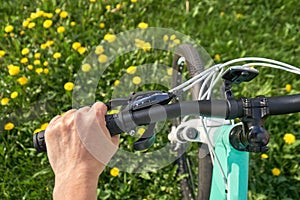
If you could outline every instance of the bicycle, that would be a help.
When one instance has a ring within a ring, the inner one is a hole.
[[[235,99],[231,88],[233,84],[250,81],[258,75],[258,71],[251,66],[262,66],[280,69],[300,75],[300,69],[281,62],[263,58],[243,58],[232,60],[222,64],[214,65],[205,71],[201,66],[201,59],[192,45],[181,45],[174,58],[173,65],[182,68],[187,65],[192,78],[182,83],[175,78],[174,88],[166,92],[162,91],[155,91],[139,92],[127,98],[122,103],[112,100],[107,104],[109,108],[122,105],[122,109],[119,113],[106,116],[107,127],[112,136],[123,132],[128,132],[141,125],[149,125],[149,129],[153,129],[156,122],[183,117],[182,119],[173,121],[171,132],[168,137],[176,149],[180,149],[181,144],[192,142],[203,143],[208,152],[204,157],[205,161],[200,162],[200,169],[206,169],[199,172],[201,176],[212,177],[203,180],[208,182],[198,184],[201,199],[247,199],[248,181],[248,172],[249,152],[266,152],[270,136],[263,126],[263,120],[270,115],[277,115],[300,112],[300,94],[287,96],[269,97],[260,96],[252,98],[245,98]],[[142,150],[151,146],[154,142],[155,137],[152,131],[147,131],[134,145],[135,150]],[[44,140],[43,131],[34,135],[34,146],[39,152],[46,151],[46,145]],[[224,99],[213,99],[214,87],[221,78],[224,83]],[[182,183],[183,191],[183,198],[192,199],[194,193],[187,183],[191,178],[187,178],[186,183]],[[191,89],[194,88],[192,101],[176,101],[182,93]],[[184,156],[182,166],[188,166],[187,161]],[[237,66],[231,66],[241,62],[250,62]],[[190,171],[187,167],[183,167],[183,173]],[[237,123],[233,123],[236,118],[241,120]],[[174,77],[181,76],[177,71]],[[194,119],[184,116],[196,116]]]

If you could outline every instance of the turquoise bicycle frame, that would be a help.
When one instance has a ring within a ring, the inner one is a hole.
[[[217,160],[213,160],[215,164],[213,168],[212,181],[210,197],[211,200],[243,200],[247,199],[248,187],[248,175],[249,153],[245,152],[238,151],[232,147],[229,141],[229,135],[230,131],[233,127],[233,125],[224,125],[218,128],[214,134],[215,140],[215,152],[216,156],[219,160],[220,166],[216,164]],[[220,165],[227,178],[227,184],[223,177],[222,172],[221,174]]]

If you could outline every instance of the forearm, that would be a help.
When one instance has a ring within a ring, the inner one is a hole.
[[[78,200],[93,199],[95,200],[97,196],[97,192],[98,176],[93,176],[83,173],[75,173],[70,176],[69,174],[67,177],[61,178],[62,177],[55,178],[55,185],[53,193],[53,199],[56,200]]]

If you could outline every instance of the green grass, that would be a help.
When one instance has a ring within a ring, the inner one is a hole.
[[[64,0],[60,1],[52,0],[12,0],[8,1],[0,0],[0,49],[6,52],[0,59],[0,100],[6,97],[10,99],[7,105],[0,105],[0,164],[0,199],[50,199],[54,183],[53,176],[46,154],[37,154],[33,148],[32,133],[54,116],[72,108],[72,92],[64,90],[65,82],[75,82],[83,59],[101,42],[107,33],[116,34],[137,28],[140,22],[145,22],[151,27],[169,28],[189,36],[200,44],[217,63],[240,57],[252,56],[265,57],[289,63],[295,66],[300,66],[299,53],[300,5],[297,0],[219,1],[215,0],[189,1],[189,10],[186,12],[186,3],[182,0],[139,0],[135,3],[125,1],[97,1],[93,4],[87,0]],[[260,154],[251,154],[249,185],[249,199],[299,199],[300,177],[299,127],[300,123],[300,114],[271,117],[265,123],[271,134],[270,148],[267,159],[262,159]],[[176,165],[170,165],[154,173],[133,174],[122,172],[116,177],[111,176],[108,169],[101,175],[98,192],[99,199],[180,199],[179,181],[181,177],[176,177]],[[299,93],[300,81],[298,76],[276,70],[262,69],[258,77],[251,82],[234,88],[236,96],[281,95]],[[102,76],[105,81],[98,83],[97,100],[108,101],[112,95],[115,87],[111,85],[122,76],[130,65],[138,65],[155,62],[155,58],[148,57],[142,50],[132,54],[118,57],[111,68]],[[22,26],[23,21],[39,10],[53,14],[51,27],[47,30],[42,26],[47,17],[41,16],[31,20],[36,25],[31,29]],[[296,137],[296,142],[287,145],[283,139],[285,133],[293,133]],[[7,65],[20,66],[20,72],[14,76],[9,75]],[[73,42],[79,42],[87,50],[82,54],[72,48]],[[68,16],[64,19],[54,12],[58,8],[68,12]],[[132,148],[124,136],[121,145],[123,149]],[[20,85],[16,80],[23,76],[28,79],[28,84]],[[15,126],[11,131],[4,130],[4,125],[11,121]],[[277,167],[281,172],[279,176],[274,176],[270,170]],[[167,54],[165,58],[158,57],[167,65],[172,65]],[[44,49],[40,47],[48,41],[53,41],[54,44]],[[7,34],[4,28],[11,24],[15,29]],[[164,145],[167,136],[158,139],[157,145]],[[65,26],[65,33],[56,33],[59,26]],[[24,56],[21,52],[24,47],[30,49],[30,53]],[[57,59],[53,58],[54,52],[60,52],[62,56]],[[285,88],[287,83],[292,85],[292,90],[288,93]],[[20,59],[26,56],[30,62],[22,64]],[[48,69],[49,73],[36,73],[40,69]],[[9,96],[15,91],[19,96],[13,99]],[[40,60],[42,65],[33,65],[34,60]],[[34,58],[35,53],[41,53],[40,58]],[[99,23],[104,23],[106,27],[100,28]],[[34,66],[32,70],[27,69],[29,64]],[[45,61],[49,62],[47,66],[42,66]],[[71,26],[71,22],[76,22],[76,26]]]

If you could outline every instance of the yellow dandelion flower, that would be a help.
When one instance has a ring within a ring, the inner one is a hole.
[[[24,22],[23,20],[22,26],[24,27],[28,27],[28,26],[30,22],[30,20],[25,20]]]
[[[214,57],[215,61],[220,62],[221,58],[222,57],[218,54],[214,54],[216,55]]]
[[[10,99],[5,97],[6,98],[2,98],[1,101],[1,105],[7,105],[9,103]]]
[[[267,159],[268,157],[268,155],[266,154],[261,154],[261,158],[263,159]]]
[[[103,54],[101,54],[100,56],[99,54],[98,61],[101,63],[105,63],[107,60],[107,56]]]
[[[101,23],[100,22],[99,27],[103,29],[104,27],[105,29],[105,23]]]
[[[236,19],[241,19],[243,16],[243,14],[239,13],[238,12],[235,16]]]
[[[220,16],[224,16],[225,13],[222,11],[221,13],[220,11]]]
[[[49,124],[47,121],[46,123],[42,124],[40,128],[42,130],[46,130],[46,129]]]
[[[68,12],[66,11],[62,11],[60,14],[61,19],[62,18],[66,18],[68,16]]]
[[[40,47],[42,49],[46,49],[47,48],[47,44],[43,43],[45,44],[41,44]]]
[[[108,5],[105,7],[107,11],[110,11],[111,10],[111,6],[109,5]]]
[[[6,53],[4,50],[0,50],[0,57],[3,57]]]
[[[43,68],[36,68],[35,72],[38,74],[41,74],[43,72]]]
[[[86,52],[86,48],[84,47],[79,47],[77,50],[79,54],[84,54]]]
[[[142,136],[144,134],[145,130],[145,128],[141,127],[137,130],[138,135]]]
[[[81,68],[83,72],[87,72],[91,70],[91,65],[87,63],[83,64]]]
[[[279,176],[281,172],[280,169],[276,168],[274,168],[271,170],[273,175],[275,176]]]
[[[15,91],[11,93],[10,96],[13,100],[14,99],[18,96],[18,92],[16,91]]]
[[[20,61],[22,64],[28,63],[28,61],[29,61],[27,57],[22,58]]]
[[[149,51],[151,48],[151,44],[148,42],[144,43],[144,44],[142,48],[144,51]]]
[[[53,13],[45,13],[44,12],[43,17],[48,18],[52,18],[53,17]]]
[[[33,134],[35,134],[42,131],[43,130],[39,128],[35,130],[34,130]]]
[[[80,46],[81,48],[81,43],[77,42],[75,42],[72,44],[72,48],[75,50],[77,50]]]
[[[119,2],[116,6],[116,9],[121,9],[121,4]]]
[[[118,114],[119,112],[119,110],[113,109],[114,110],[110,110],[109,109],[108,114]]]
[[[104,37],[104,41],[105,40],[109,42],[111,42],[115,41],[116,37],[114,34],[107,33]]]
[[[23,48],[21,52],[22,55],[25,55],[29,53],[31,51],[27,48]]]
[[[15,126],[12,122],[9,122],[5,124],[4,129],[8,131],[13,129]]]
[[[292,85],[290,84],[286,84],[285,88],[287,92],[290,92],[292,89]]]
[[[119,169],[117,167],[113,167],[110,171],[111,176],[115,177],[119,175]]]
[[[72,82],[68,82],[64,84],[64,89],[67,91],[72,91],[74,87],[74,83]]]
[[[176,38],[176,34],[175,36],[174,34],[170,36],[170,40],[175,40]]]
[[[144,22],[141,22],[138,24],[138,28],[144,29],[148,28],[148,24]]]
[[[39,59],[41,57],[41,53],[35,53],[34,56],[35,59]]]
[[[103,53],[104,51],[104,50],[103,46],[100,45],[96,47],[95,52],[98,56],[99,55]]]
[[[56,8],[55,11],[56,14],[58,14],[62,11],[61,10],[60,8]]]
[[[40,17],[44,15],[44,11],[40,10],[35,13],[39,16],[37,17]]]
[[[36,65],[41,65],[41,61],[39,60],[34,60],[33,64]]]
[[[30,29],[34,28],[36,24],[34,23],[36,22],[30,22],[28,25],[29,30]]]
[[[53,23],[52,20],[45,20],[43,23],[43,27],[46,28],[46,29],[51,27]]]
[[[126,70],[127,73],[130,74],[134,74],[136,72],[137,68],[138,67],[133,66],[129,66]]]
[[[14,29],[15,28],[11,25],[7,25],[9,26],[6,26],[4,30],[5,30],[6,33],[9,33],[13,31]]]
[[[165,42],[168,41],[169,38],[168,35],[164,35],[163,38],[164,43]]]
[[[50,73],[49,72],[49,69],[48,68],[44,68],[43,72],[46,74]]]
[[[31,13],[30,16],[31,19],[35,19],[39,17],[37,14],[38,13]]]
[[[117,86],[121,83],[120,82],[119,80],[115,80],[113,84],[115,85],[113,86]]]
[[[88,0],[92,3],[95,3],[97,1],[95,0]]]
[[[180,44],[180,40],[178,39],[174,39],[174,43],[176,44]]]
[[[24,85],[28,83],[28,79],[27,78],[23,76],[23,77],[18,78],[17,81],[20,85]]]
[[[75,26],[76,24],[77,23],[73,21],[71,22],[70,23],[71,26]]]
[[[61,53],[57,52],[53,54],[53,58],[57,59],[61,58]]]
[[[61,33],[65,32],[65,30],[64,26],[59,26],[57,29],[58,34],[59,33]]]
[[[20,67],[12,65],[9,65],[8,67],[8,71],[11,76],[15,76],[15,75],[19,74],[20,70]]]
[[[139,39],[135,39],[135,43],[136,47],[141,48],[144,46],[145,42],[144,41]]]
[[[171,67],[167,69],[167,73],[170,77],[173,73],[173,67],[172,69]]]
[[[43,66],[47,67],[49,63],[47,62],[49,61],[44,61],[43,64]]]
[[[45,45],[50,46],[54,44],[54,41],[52,40],[50,40],[45,43],[47,44]]]
[[[137,84],[140,84],[142,80],[141,79],[139,76],[135,76],[135,78],[134,76],[132,80],[133,84],[139,85]]]
[[[138,1],[136,0],[131,0],[132,3],[136,3]]]
[[[19,31],[21,32],[18,34],[23,35],[25,34],[25,31],[21,30],[23,31]]]
[[[296,138],[294,134],[290,133],[286,133],[283,138],[285,142],[285,143],[290,144],[294,143],[296,140]]]
[[[33,65],[29,65],[26,67],[30,70],[34,69],[33,68]]]

